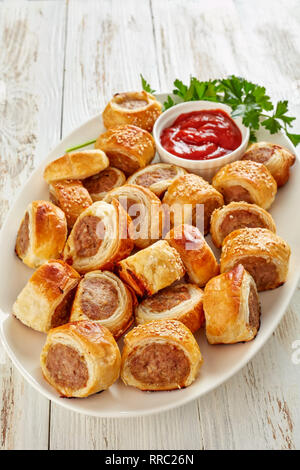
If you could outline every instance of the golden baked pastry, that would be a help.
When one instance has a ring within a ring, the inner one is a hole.
[[[162,105],[156,100],[154,96],[144,91],[137,92],[116,93],[107,105],[102,114],[104,126],[108,129],[125,124],[131,124],[146,130],[152,133],[153,126],[156,120],[162,112]]]
[[[153,192],[159,197],[163,195],[175,178],[182,175],[188,173],[185,169],[175,165],[164,163],[155,163],[157,164],[152,164],[138,171],[129,177],[126,184],[134,184],[145,187],[149,189]]]
[[[109,330],[97,322],[89,321],[79,321],[81,322],[70,323],[50,330],[44,347],[41,354],[40,361],[41,366],[44,377],[51,386],[63,397],[87,397],[110,387],[119,378],[121,360],[119,348]]]
[[[84,179],[100,172],[109,166],[109,161],[104,152],[99,149],[92,149],[90,150],[80,150],[67,153],[61,157],[49,163],[44,170],[44,178],[46,182],[51,183],[54,181],[73,179]]]
[[[219,266],[215,257],[211,249],[205,240],[202,234],[198,228],[187,224],[182,225],[178,225],[167,234],[165,238],[171,246],[177,250],[183,262],[191,282],[203,287],[211,278],[219,274]]]
[[[35,330],[42,332],[47,332],[52,328],[59,326],[68,322],[70,316],[72,303],[74,298],[76,289],[80,279],[79,274],[71,267],[62,261],[58,260],[50,260],[38,268],[29,280],[17,298],[12,309],[12,313],[25,325]]]
[[[163,198],[163,203],[170,207],[170,219],[171,227],[185,223],[198,226],[203,222],[203,226],[204,234],[208,233],[209,229],[211,215],[214,209],[218,208],[224,204],[223,196],[212,186],[200,176],[193,174],[185,174],[175,179],[169,187]],[[182,207],[183,212],[179,211]],[[200,211],[197,214],[198,208]],[[203,209],[204,213],[200,210]]]
[[[63,211],[50,202],[39,200],[29,204],[20,225],[17,236],[15,248],[16,253],[21,260],[28,266],[32,268],[37,268],[46,261],[52,258],[58,258],[62,252],[67,238],[67,223]]]
[[[285,282],[287,277],[290,253],[290,248],[284,240],[269,230],[261,228],[243,228],[230,233],[223,241],[220,267],[221,273],[229,271],[239,264],[242,264],[247,271],[251,274],[255,281],[259,291],[273,289],[281,285]]]
[[[260,326],[260,307],[256,285],[252,277],[240,263],[227,273],[224,273],[210,280],[205,287],[203,301],[206,323],[206,335],[210,344],[230,344],[247,341],[250,341],[255,338]]]
[[[52,182],[49,187],[50,197],[51,201],[55,204],[62,209],[65,214],[67,221],[68,228],[72,228],[76,221],[79,215],[88,207],[93,203],[92,199],[87,190],[83,185],[80,180],[62,180],[60,181]]]
[[[148,295],[152,295],[183,277],[185,270],[184,266],[177,251],[173,248],[165,241],[158,241],[152,245],[123,260],[118,263],[117,268],[121,278],[140,296]]]
[[[129,231],[131,237],[134,241],[137,248],[145,248],[157,240],[161,238],[164,219],[164,213],[162,210],[162,205],[160,199],[150,190],[141,186],[135,185],[124,185],[109,192],[103,200],[109,204],[112,200],[118,200],[124,209],[126,210],[132,221]]]
[[[250,146],[242,158],[242,160],[249,160],[261,163],[265,165],[268,169],[277,183],[278,187],[282,186],[288,181],[290,174],[290,167],[294,164],[296,159],[295,155],[286,149],[279,145],[267,142],[260,142],[250,145]]]
[[[116,168],[112,167],[108,167],[107,169],[101,172],[82,181],[83,184],[89,193],[93,201],[102,200],[110,190],[116,188],[125,184],[126,180],[125,174],[120,170]]]
[[[96,321],[107,328],[113,335],[116,340],[126,331],[133,322],[133,299],[130,291],[116,275],[108,271],[93,271],[86,274],[80,282],[76,294],[73,304],[70,320],[72,322],[83,320],[89,320]]]
[[[226,236],[233,231],[242,228],[266,228],[276,233],[276,228],[275,223],[271,215],[262,208],[255,204],[251,204],[244,202],[231,202],[231,203],[215,210],[211,217],[211,229],[210,229],[213,242],[217,247],[221,247],[223,241]]]
[[[120,260],[127,257],[131,253],[134,243],[129,237],[128,230],[131,220],[118,201],[113,200],[111,204],[101,201],[95,202],[84,211],[78,218],[68,238],[64,251],[64,258],[67,263],[71,265],[80,273],[85,273],[93,270],[102,269],[112,270],[115,264]]]
[[[233,201],[242,201],[256,204],[264,209],[268,209],[274,201],[277,190],[277,184],[270,172],[263,164],[248,160],[243,161],[239,160],[226,165],[217,172],[212,181],[214,187],[223,194],[226,205]]]
[[[155,155],[155,143],[151,134],[145,130],[132,125],[123,125],[111,129],[100,135],[96,141],[95,148],[103,150],[109,159],[110,165],[123,171],[126,175],[130,175],[136,171],[148,165]]]
[[[129,332],[125,337],[122,355],[121,378],[126,385],[133,386],[142,390],[149,390],[153,391],[178,389],[189,386],[196,378],[203,361],[199,347],[191,331],[181,322],[174,320],[157,320],[146,324],[140,325]]]
[[[179,283],[162,290],[150,297],[145,298],[135,309],[136,320],[137,324],[144,324],[154,320],[160,320],[171,319],[180,321],[188,327],[193,332],[197,331],[202,325],[204,321],[203,304],[203,291],[194,284]]]

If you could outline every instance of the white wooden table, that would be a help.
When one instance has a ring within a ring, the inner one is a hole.
[[[170,90],[175,77],[187,80],[190,74],[206,79],[234,73],[266,85],[274,99],[288,98],[291,104],[291,114],[298,117],[296,130],[300,131],[300,4],[299,0],[101,0],[0,1],[0,218],[2,222],[19,188],[34,168],[63,136],[91,116],[99,112],[114,92],[140,88],[139,73],[143,74],[157,90]],[[300,366],[292,362],[293,342],[300,339],[300,323],[299,318],[300,294],[299,289],[295,294],[284,319],[265,347],[242,371],[214,392],[179,409],[151,417],[136,419],[95,419],[74,414],[46,400],[27,384],[13,366],[0,345],[0,449],[289,449],[300,448]]]

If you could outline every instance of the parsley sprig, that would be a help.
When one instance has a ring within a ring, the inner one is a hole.
[[[300,142],[300,134],[295,134],[288,132],[295,118],[287,115],[288,111],[288,100],[280,101],[274,106],[264,87],[248,81],[245,79],[232,75],[224,79],[218,79],[206,81],[199,81],[196,77],[191,77],[188,85],[177,79],[174,82],[173,96],[168,96],[164,104],[164,109],[168,109],[178,103],[178,101],[190,101],[203,100],[215,102],[220,102],[229,105],[232,109],[232,117],[241,116],[244,125],[250,129],[250,141],[256,141],[255,131],[261,126],[265,127],[272,134],[276,134],[279,130],[283,130],[291,141],[296,147]],[[141,74],[142,86],[144,90],[153,93],[155,92]],[[174,99],[174,95],[178,96],[178,100]]]

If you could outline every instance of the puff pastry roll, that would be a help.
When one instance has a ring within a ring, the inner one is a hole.
[[[203,291],[194,284],[179,283],[162,290],[150,297],[145,298],[135,309],[136,320],[137,324],[144,324],[154,320],[160,320],[171,319],[180,321],[188,327],[193,332],[197,331],[202,325],[204,321],[203,304]]]
[[[46,261],[52,258],[58,258],[62,252],[67,238],[67,224],[64,212],[49,201],[34,201],[28,205],[24,216],[22,220],[18,231],[15,248],[16,253],[21,260],[28,266],[32,268],[37,268]]]
[[[100,135],[96,141],[95,148],[103,150],[109,159],[110,165],[123,171],[126,175],[130,175],[136,171],[148,165],[155,155],[155,145],[154,140],[151,134],[145,130],[132,125],[124,125],[110,129],[106,132]]]
[[[130,184],[134,184],[145,187],[149,189],[153,192],[159,197],[163,195],[173,181],[177,177],[187,173],[188,172],[184,169],[175,165],[164,163],[158,163],[149,165],[145,168],[138,171],[128,178],[127,183]]]
[[[93,201],[102,200],[110,190],[121,186],[126,183],[126,178],[123,172],[115,167],[109,167],[103,171],[98,174],[84,180],[83,179],[83,184],[89,193]]]
[[[214,187],[223,194],[226,205],[233,201],[242,201],[256,204],[264,209],[268,209],[274,201],[277,190],[277,186],[276,182],[267,168],[263,164],[247,160],[249,161],[237,161],[227,164],[217,172],[212,181]]]
[[[269,230],[261,228],[245,228],[233,231],[225,238],[223,242],[220,268],[222,273],[230,270],[239,264],[242,264],[255,280],[259,292],[262,291],[275,288],[285,283],[287,277],[290,253],[290,248],[284,240]]]
[[[134,92],[119,93],[115,94],[104,110],[103,114],[102,114],[104,126],[108,129],[120,125],[127,124],[131,124],[146,130],[152,133],[153,126],[156,120],[162,112],[162,105],[156,100],[154,96],[144,91]]]
[[[243,228],[266,228],[276,233],[276,228],[275,223],[271,215],[263,209],[255,204],[251,204],[244,202],[231,202],[231,203],[214,211],[211,217],[211,229],[210,229],[213,242],[217,247],[221,247],[224,238],[230,233],[235,230]]]
[[[120,276],[134,291],[138,296],[152,295],[183,277],[185,273],[185,269],[178,252],[165,241],[158,241],[152,245],[119,262],[117,266]]]
[[[210,280],[205,287],[203,301],[206,323],[206,336],[210,344],[230,344],[247,341],[251,341],[256,336],[260,326],[260,307],[256,285],[251,275],[240,264],[227,273],[224,273]]]
[[[64,258],[66,262],[74,267],[78,272],[83,273],[99,269],[106,269],[111,270],[117,261],[127,257],[132,251],[134,243],[129,237],[128,230],[131,220],[118,201],[113,200],[111,205],[101,201],[95,202],[84,211],[78,218],[68,238],[64,251]]]
[[[22,323],[29,327],[41,332],[47,332],[52,328],[59,326],[68,322],[70,316],[72,303],[74,298],[76,289],[80,279],[79,274],[71,267],[62,261],[58,260],[50,260],[38,268],[22,290],[13,306],[12,312]]]
[[[199,286],[203,286],[213,277],[219,274],[219,266],[215,257],[211,249],[205,240],[202,234],[198,228],[187,224],[177,226],[166,235],[166,238],[170,245],[177,250],[184,264],[190,280]]]
[[[109,192],[103,200],[108,203],[115,199],[118,200],[122,207],[126,210],[132,221],[130,228],[130,236],[134,241],[137,248],[145,248],[161,237],[162,233],[164,214],[162,210],[162,205],[160,199],[148,189],[137,185],[124,185]]]
[[[251,145],[243,156],[242,160],[249,160],[261,163],[265,165],[268,169],[277,183],[278,187],[282,186],[288,181],[290,174],[290,168],[295,162],[296,158],[294,154],[290,152],[286,149],[279,145],[267,142],[259,142]]]
[[[40,361],[41,366],[44,377],[49,384],[63,397],[87,397],[110,387],[119,378],[121,360],[119,348],[109,330],[104,327],[97,322],[87,321],[79,321],[81,322],[70,323],[57,328],[52,329],[49,333],[44,347],[41,354]]]
[[[115,274],[107,271],[94,271],[86,274],[79,284],[73,304],[70,320],[71,322],[83,320],[90,320],[95,321],[108,328],[116,340],[126,331],[133,322],[133,300],[131,292]]]
[[[57,159],[49,163],[44,170],[44,179],[49,183],[56,181],[68,179],[84,179],[96,174],[105,169],[109,166],[109,161],[104,152],[99,149],[92,149],[90,150],[81,150],[68,153]]]
[[[132,330],[125,336],[124,347],[122,354],[121,377],[124,383],[142,390],[153,391],[179,389],[189,386],[196,378],[203,361],[199,347],[191,331],[181,322],[174,320],[157,320],[137,327]]]
[[[80,214],[88,207],[93,203],[92,199],[87,190],[83,185],[80,180],[63,180],[55,182],[49,185],[50,198],[52,202],[62,209],[65,214],[67,221],[68,228],[72,228]]]
[[[186,223],[199,226],[197,210],[199,206],[204,205],[204,214],[200,213],[203,223],[204,234],[208,234],[210,223],[210,218],[213,210],[223,205],[224,203],[223,196],[212,186],[200,176],[192,174],[185,174],[175,179],[166,192],[162,202],[170,207],[170,219],[171,225],[179,225],[183,223]],[[184,209],[180,215],[180,206]],[[179,218],[176,214],[179,208]]]

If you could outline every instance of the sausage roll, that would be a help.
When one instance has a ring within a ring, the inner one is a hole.
[[[28,266],[32,268],[37,268],[46,261],[52,258],[58,258],[62,252],[67,238],[67,224],[65,215],[62,210],[49,201],[34,201],[28,205],[24,216],[22,220],[18,231],[15,248],[16,253],[21,260]]]
[[[245,228],[236,230],[228,235],[223,241],[221,259],[221,273],[228,271],[239,264],[242,264],[255,280],[259,292],[262,291],[275,288],[281,285],[286,281],[290,254],[290,248],[284,240],[269,230],[261,228]]]
[[[94,271],[86,274],[79,284],[73,304],[70,320],[71,322],[83,320],[93,320],[108,328],[116,340],[126,331],[133,322],[133,300],[131,292],[115,274],[107,271]]]
[[[43,374],[47,382],[63,397],[86,397],[109,388],[118,378],[120,373],[121,358],[119,348],[110,331],[97,322],[87,321],[79,321],[81,322],[69,323],[57,328],[52,329],[49,333],[44,347],[41,354],[40,361]]]
[[[137,327],[132,330],[125,336],[123,353],[122,354],[121,377],[125,384],[144,390],[149,391],[170,390],[183,388],[189,386],[196,378],[203,361],[199,346],[190,330],[181,322],[174,320],[157,320]]]
[[[198,228],[190,225],[178,225],[165,236],[170,245],[177,250],[183,262],[191,282],[203,286],[213,277],[219,274],[219,266],[215,257],[211,249],[205,240],[202,234]]]
[[[251,275],[240,264],[227,273],[224,273],[210,280],[205,287],[203,301],[206,323],[206,335],[210,344],[218,344],[220,343],[229,344],[247,341],[251,341],[256,336],[260,326],[260,307],[256,285]]]
[[[214,211],[211,218],[211,229],[210,229],[213,242],[217,247],[221,247],[224,238],[230,233],[235,230],[248,227],[249,228],[259,228],[259,227],[268,229],[276,233],[276,228],[275,223],[271,215],[263,209],[255,204],[251,204],[244,202],[231,202],[231,203]]]
[[[145,298],[137,307],[135,310],[137,324],[143,324],[155,320],[159,320],[172,319],[180,321],[188,327],[193,332],[197,331],[202,325],[204,321],[203,304],[203,291],[194,284],[188,284],[180,283],[166,288],[162,290],[150,297]]]
[[[144,91],[134,92],[119,93],[115,94],[104,110],[103,114],[102,114],[104,126],[108,129],[118,126],[118,125],[131,124],[146,130],[152,133],[153,126],[156,120],[162,112],[162,105],[156,100],[154,96]]]
[[[185,273],[185,269],[178,252],[165,241],[161,240],[129,257],[119,262],[117,266],[120,276],[134,291],[138,296],[152,295],[183,277]]]
[[[175,179],[168,189],[163,198],[163,203],[168,205],[170,208],[170,224],[174,226],[184,223],[199,226],[200,223],[199,216],[202,220],[204,233],[207,234],[209,230],[210,220],[211,215],[214,209],[218,208],[224,204],[223,196],[212,186],[200,176],[193,174],[185,174]],[[204,215],[201,209],[202,204],[204,207]]]
[[[35,271],[17,298],[12,310],[13,314],[25,325],[41,332],[47,332],[52,328],[62,325],[68,322],[70,316],[72,303],[74,298],[75,292],[80,279],[79,274],[71,267],[62,261],[58,260],[49,260]]]
[[[124,185],[109,192],[103,201],[110,203],[114,199],[118,200],[122,207],[126,210],[132,221],[130,228],[130,236],[134,241],[137,248],[145,248],[157,240],[161,238],[164,213],[162,210],[162,205],[160,199],[148,189],[137,185]]]
[[[109,159],[110,165],[123,171],[126,175],[130,175],[136,171],[148,165],[155,155],[155,144],[152,135],[148,132],[138,127],[131,125],[124,125],[110,129],[106,132],[100,135],[96,141],[95,148],[103,150]]]
[[[127,183],[130,184],[134,184],[142,186],[148,188],[153,192],[160,198],[168,188],[175,178],[182,175],[188,172],[184,169],[175,165],[164,163],[157,163],[155,164],[149,165],[145,168],[138,171],[128,178]]]
[[[251,145],[243,156],[242,160],[249,160],[261,163],[265,165],[268,169],[277,183],[278,187],[282,186],[288,181],[290,173],[290,167],[294,164],[296,159],[295,155],[279,145],[267,142],[259,142]]]
[[[55,182],[49,185],[50,198],[52,202],[62,209],[65,214],[67,221],[68,228],[72,228],[80,214],[88,207],[93,203],[93,202],[86,188],[85,188],[80,180],[63,180]]]
[[[95,202],[82,213],[78,218],[68,238],[64,251],[64,258],[66,262],[74,267],[78,272],[83,273],[99,269],[106,269],[111,270],[117,261],[127,257],[132,251],[134,243],[129,237],[128,230],[131,220],[118,201],[113,200],[111,205],[101,201]]]
[[[226,205],[233,201],[242,201],[256,204],[264,209],[268,209],[274,201],[277,190],[277,186],[276,182],[267,168],[263,164],[250,161],[241,161],[239,160],[226,165],[217,172],[212,181],[214,187],[223,194]]]
[[[109,167],[103,171],[98,174],[84,180],[83,179],[83,184],[89,193],[93,201],[102,200],[110,190],[121,186],[126,183],[126,178],[123,172],[115,167]]]
[[[69,179],[84,179],[96,174],[105,169],[109,166],[109,161],[104,152],[98,149],[92,149],[90,150],[80,150],[68,153],[57,159],[49,163],[44,170],[44,179],[49,183],[60,180]]]

